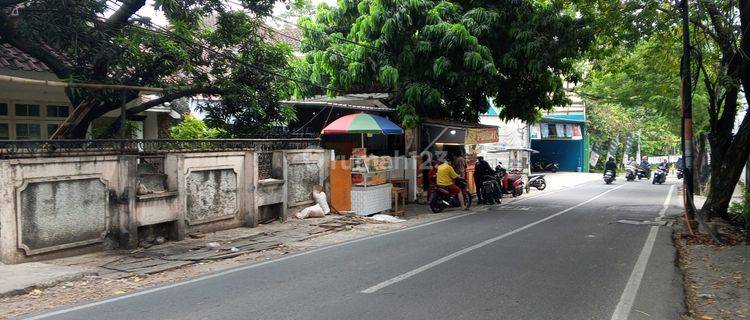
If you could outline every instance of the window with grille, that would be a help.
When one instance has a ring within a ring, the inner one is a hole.
[[[17,116],[30,117],[39,117],[40,115],[40,109],[39,105],[27,104],[16,104],[15,107],[15,115]]]
[[[50,105],[46,106],[47,116],[48,117],[53,117],[64,118],[68,117],[69,113],[69,110],[67,106],[53,105]]]
[[[10,138],[9,125],[6,123],[0,123],[0,140],[9,140]]]
[[[49,137],[59,128],[59,124],[47,124],[47,137]]]
[[[36,140],[41,139],[41,135],[40,124],[17,123],[16,126],[16,140]]]

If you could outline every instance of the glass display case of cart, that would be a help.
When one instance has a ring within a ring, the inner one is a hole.
[[[390,156],[371,156],[364,157],[354,157],[350,158],[351,164],[352,186],[367,187],[381,185],[387,183],[389,177],[389,173],[393,170],[393,162]]]

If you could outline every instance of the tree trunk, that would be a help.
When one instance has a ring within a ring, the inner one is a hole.
[[[733,194],[743,169],[748,159],[750,151],[750,113],[746,113],[742,123],[728,148],[724,150],[712,150],[712,155],[710,188],[708,193],[706,202],[702,208],[702,213],[706,218],[720,217],[726,221],[730,221],[727,211]],[[723,154],[723,157],[718,156],[717,154]]]
[[[708,179],[710,168],[708,168],[708,158],[707,145],[708,143],[706,134],[702,133],[694,142],[695,146],[694,150],[696,150],[694,159],[693,168],[694,193],[697,195],[702,195],[706,193],[708,188]]]

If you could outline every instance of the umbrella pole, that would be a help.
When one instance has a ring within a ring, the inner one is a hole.
[[[364,148],[364,133],[361,133],[361,148]]]

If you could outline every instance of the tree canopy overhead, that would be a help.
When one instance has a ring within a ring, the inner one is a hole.
[[[414,126],[420,117],[449,118],[473,123],[488,106],[487,98],[491,97],[502,108],[501,117],[535,120],[539,112],[567,102],[563,90],[563,78],[573,71],[573,63],[587,47],[593,37],[585,21],[563,13],[561,6],[540,4],[536,2],[520,0],[487,1],[377,0],[340,0],[335,8],[320,6],[314,18],[303,18],[299,21],[303,31],[302,48],[306,54],[305,61],[299,64],[298,74],[327,89],[327,94],[334,95],[342,91],[355,92],[389,92],[405,126]],[[302,86],[297,91],[298,96],[322,93],[314,87]]]
[[[750,102],[750,96],[740,94],[750,90],[750,35],[750,0],[688,0],[691,60],[693,79],[692,83],[695,88],[693,108],[699,127],[706,132],[710,148],[710,180],[708,195],[702,211],[710,216],[720,216],[727,219],[727,208],[743,167],[750,153],[750,112],[740,119],[739,111]],[[607,54],[619,50],[631,50],[655,38],[661,38],[666,45],[680,44],[682,35],[680,1],[620,0],[562,0],[566,9],[594,19],[594,25],[598,32],[596,45],[598,56],[592,57],[599,60]],[[621,97],[631,98],[641,105],[654,107],[658,111],[669,111],[676,114],[680,111],[672,102],[680,97],[679,84],[674,76],[665,78],[668,84],[655,82],[656,76],[665,76],[666,66],[671,64],[673,70],[675,59],[679,53],[668,55],[642,56],[652,66],[653,78],[630,78],[634,92],[628,92],[617,88],[617,83],[600,82],[599,88],[621,93]],[[673,92],[671,96],[657,93],[670,86]],[[660,99],[661,105],[648,104]],[[637,80],[649,85],[639,87]],[[679,125],[679,120],[675,119],[674,123]]]
[[[128,115],[135,114],[162,103],[199,94],[221,97],[220,108],[215,105],[207,106],[209,124],[221,127],[239,136],[249,133],[255,127],[288,117],[291,113],[278,103],[287,83],[282,76],[287,72],[290,48],[266,43],[263,32],[259,28],[262,18],[270,13],[275,0],[237,0],[247,12],[239,11],[220,0],[156,0],[155,8],[164,13],[170,24],[162,29],[135,13],[146,5],[146,0],[42,0],[36,1],[14,0],[0,0],[0,9],[18,5],[17,16],[10,10],[0,10],[0,42],[10,44],[38,59],[50,68],[57,77],[66,81],[160,87],[169,89],[161,98],[129,107]],[[58,132],[58,137],[83,138],[91,122],[107,113],[120,107],[122,91],[68,89],[66,93],[74,109]],[[126,101],[134,101],[140,94],[135,91],[124,91]]]

